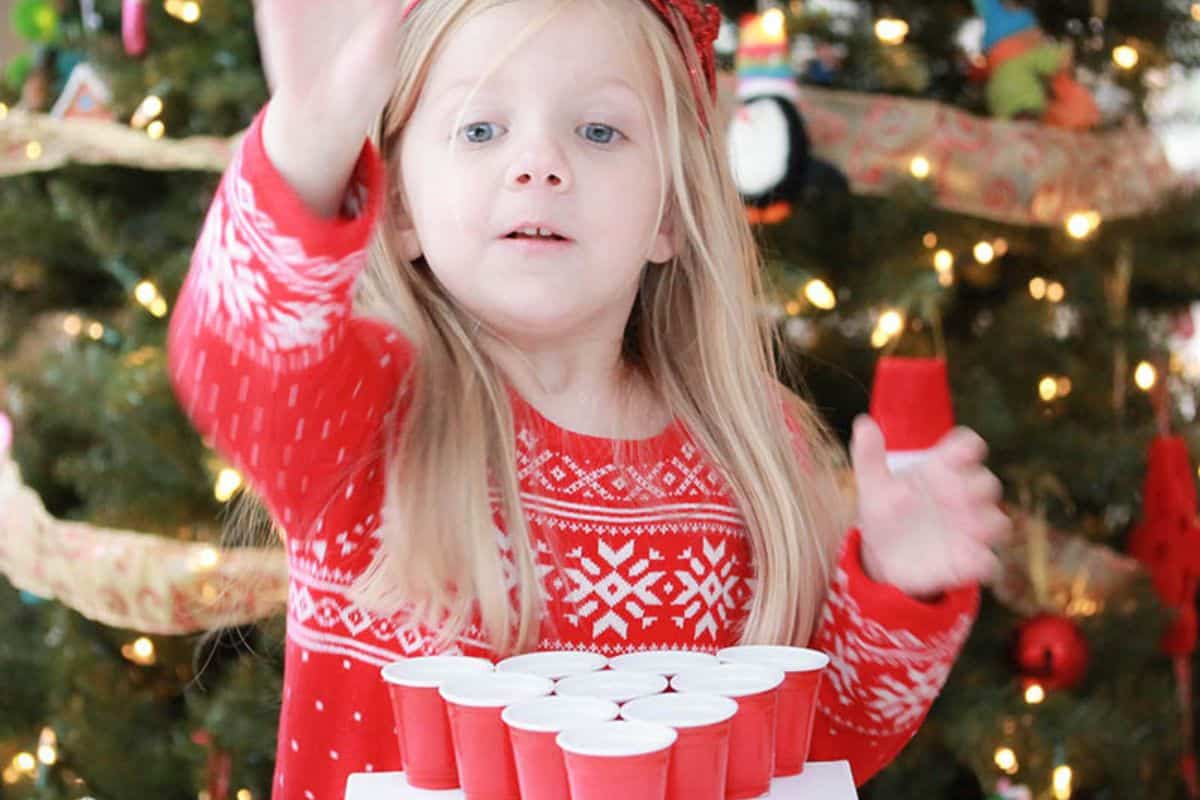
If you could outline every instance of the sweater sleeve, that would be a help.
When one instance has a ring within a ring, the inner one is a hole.
[[[352,175],[340,216],[326,220],[310,210],[272,165],[261,142],[265,107],[254,119],[221,180],[206,217],[187,276],[171,318],[168,336],[169,371],[177,398],[206,443],[235,465],[289,535],[303,536],[315,514],[360,459],[379,451],[381,420],[389,410],[410,359],[408,343],[389,325],[351,315],[352,286],[366,264],[366,245],[379,209],[385,180],[382,162],[370,141],[366,141]]]
[[[978,611],[980,589],[975,584],[946,593],[934,602],[919,602],[894,587],[873,581],[864,571],[861,559],[861,533],[852,529],[844,544],[836,573],[811,646],[828,654],[831,660],[821,682],[810,756],[812,760],[849,760],[856,785],[861,785],[892,761],[915,734],[941,690],[970,631]]]

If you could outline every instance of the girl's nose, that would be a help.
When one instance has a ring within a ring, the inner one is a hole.
[[[508,170],[505,183],[506,187],[512,190],[520,190],[542,187],[558,193],[568,191],[572,184],[570,172],[564,159],[558,149],[548,144],[527,150],[515,160]]]

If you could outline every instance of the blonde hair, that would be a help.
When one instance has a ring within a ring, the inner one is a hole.
[[[717,119],[707,94],[693,92],[686,61],[696,63],[694,47],[687,57],[661,19],[643,0],[597,0],[628,14],[641,51],[648,54],[666,106],[666,130],[660,141],[662,179],[671,200],[662,204],[675,232],[677,254],[671,262],[644,271],[626,333],[623,360],[651,385],[721,475],[745,520],[757,587],[741,637],[746,642],[807,644],[829,581],[831,559],[847,521],[835,474],[843,454],[814,411],[777,381],[776,334],[759,312],[763,289],[760,259],[729,172],[720,125],[704,131],[701,121]],[[395,326],[413,346],[413,366],[387,422],[385,485],[380,544],[371,563],[350,589],[350,597],[363,608],[382,613],[406,612],[438,632],[440,646],[451,645],[478,618],[487,643],[499,656],[536,647],[544,606],[531,533],[523,512],[516,463],[513,413],[501,371],[475,340],[478,324],[440,285],[426,266],[399,258],[388,231],[403,210],[398,193],[390,193],[371,245],[370,263],[360,287],[359,311]],[[419,3],[406,22],[397,67],[401,78],[372,137],[386,159],[398,157],[398,143],[441,43],[459,24],[498,0],[439,0]],[[507,533],[506,543],[494,527],[490,496],[497,500]],[[795,426],[788,437],[785,405]],[[555,13],[577,0],[562,0]]]

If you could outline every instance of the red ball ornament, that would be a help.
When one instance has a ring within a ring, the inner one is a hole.
[[[1044,614],[1029,619],[1020,627],[1016,648],[1016,660],[1025,684],[1036,682],[1047,689],[1069,689],[1079,684],[1086,674],[1089,661],[1089,649],[1086,641],[1074,623],[1063,617],[1050,614]]]

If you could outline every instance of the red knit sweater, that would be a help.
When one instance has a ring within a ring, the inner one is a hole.
[[[180,401],[206,440],[240,469],[286,531],[290,570],[284,687],[272,797],[289,800],[339,800],[350,772],[400,769],[389,704],[378,669],[390,660],[431,652],[431,636],[404,618],[372,616],[347,600],[346,589],[372,557],[383,493],[379,424],[410,358],[400,333],[351,314],[351,289],[365,262],[365,248],[386,183],[380,158],[369,141],[362,149],[342,218],[327,221],[312,214],[273,167],[262,148],[260,112],[225,174],[206,220],[169,331],[170,372]],[[754,589],[744,520],[679,422],[646,442],[646,459],[614,466],[612,441],[557,427],[513,391],[518,462],[524,505],[534,533],[548,606],[540,648],[589,649],[610,655],[654,647],[708,651],[734,644]],[[914,734],[942,686],[975,617],[978,587],[947,593],[936,603],[920,603],[864,575],[857,532],[848,534],[813,644],[833,658],[822,687],[811,759],[849,759],[858,784],[887,764]],[[462,652],[488,654],[476,628],[459,642]],[[498,529],[498,558],[507,558],[504,534]]]

